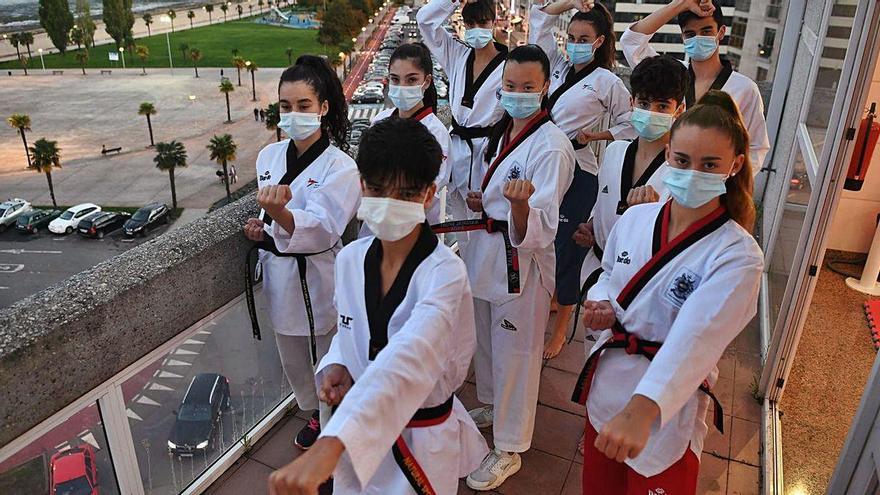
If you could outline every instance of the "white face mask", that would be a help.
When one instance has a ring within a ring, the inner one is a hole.
[[[424,90],[421,85],[415,86],[392,85],[389,86],[388,95],[395,107],[404,112],[408,111],[423,101],[424,94]]]
[[[290,137],[295,140],[302,140],[310,136],[321,127],[321,119],[322,115],[314,113],[289,112],[280,114],[280,120],[278,126]]]
[[[425,221],[425,208],[422,202],[405,201],[384,197],[363,197],[357,213],[357,218],[363,221],[379,240],[390,241],[396,241],[401,239],[412,232],[415,227]]]

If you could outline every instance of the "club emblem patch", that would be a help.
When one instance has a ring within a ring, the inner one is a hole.
[[[700,283],[701,277],[689,269],[685,268],[676,276],[667,288],[664,295],[667,300],[675,306],[680,308],[689,296],[696,290]]]
[[[522,169],[518,164],[514,163],[509,170],[507,177],[508,180],[519,180],[522,176]]]

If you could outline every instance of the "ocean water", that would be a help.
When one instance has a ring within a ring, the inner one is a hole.
[[[38,11],[38,0],[0,0],[0,33],[14,31],[39,28]],[[135,14],[146,11],[168,6],[192,4],[192,0],[134,0],[132,9]],[[93,18],[98,19],[102,12],[102,0],[90,0],[90,7]],[[76,0],[68,0],[71,12],[75,14]]]

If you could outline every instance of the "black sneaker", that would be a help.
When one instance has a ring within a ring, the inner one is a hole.
[[[321,431],[321,428],[319,420],[319,414],[316,410],[313,414],[308,423],[300,430],[295,439],[295,445],[303,450],[307,450],[315,443],[319,436]]]

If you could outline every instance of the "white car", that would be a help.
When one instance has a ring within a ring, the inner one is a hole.
[[[90,214],[96,212],[101,211],[101,207],[91,203],[85,203],[71,207],[62,213],[62,215],[51,222],[48,227],[51,232],[57,234],[68,234],[74,231],[81,220]]]
[[[30,203],[20,198],[14,198],[1,203],[0,204],[0,232],[4,231],[9,227],[14,225],[18,217],[22,214],[32,210],[32,207]]]

